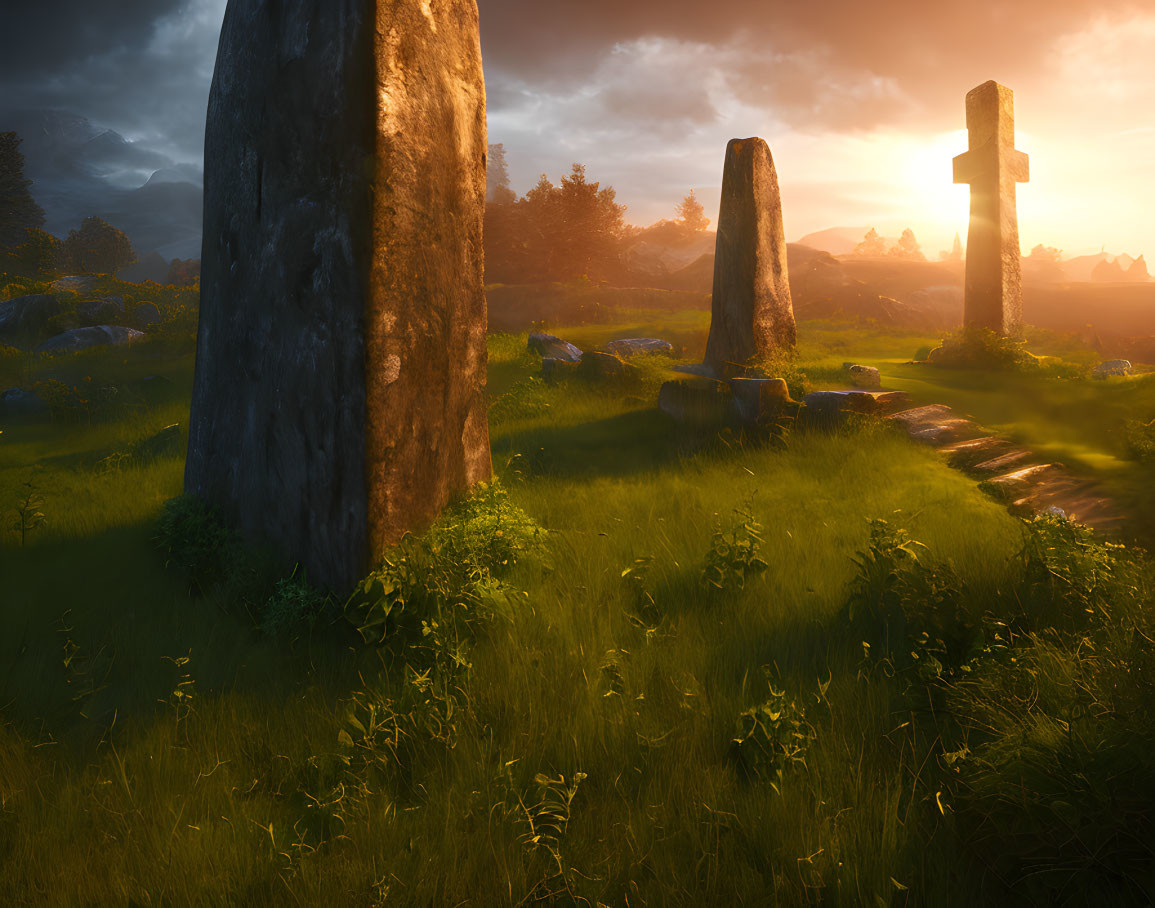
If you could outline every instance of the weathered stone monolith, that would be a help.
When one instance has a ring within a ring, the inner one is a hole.
[[[1029,181],[1029,160],[1027,155],[1015,149],[1013,91],[991,80],[969,92],[966,98],[966,117],[969,135],[969,151],[954,158],[954,182],[971,184],[971,208],[966,260],[964,324],[968,327],[987,329],[1002,335],[1016,335],[1022,331],[1022,278],[1015,184]]]
[[[717,233],[711,324],[705,362],[719,376],[736,373],[752,357],[795,346],[796,332],[787,268],[787,251],[777,176],[770,149],[762,138],[732,139],[727,148]]]
[[[484,391],[486,367],[482,232],[487,144],[484,88],[476,0],[229,0],[209,103],[205,160],[205,210],[200,327],[185,486],[218,508],[250,540],[265,542],[304,567],[310,582],[347,591],[388,545],[430,523],[452,496],[491,475]]]

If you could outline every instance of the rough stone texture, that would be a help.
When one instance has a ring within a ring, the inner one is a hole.
[[[850,365],[848,370],[852,384],[859,388],[875,390],[881,389],[881,376],[879,370],[873,367],[858,365]]]
[[[610,341],[606,346],[607,351],[619,357],[631,357],[637,355],[651,354],[658,353],[672,356],[674,352],[673,346],[670,342],[656,338],[626,338]]]
[[[595,380],[622,377],[632,372],[636,372],[637,367],[627,363],[615,355],[598,351],[589,351],[582,355],[576,373],[581,377]]]
[[[351,588],[390,543],[429,524],[452,496],[491,475],[484,392],[486,368],[482,230],[486,156],[485,102],[476,0],[230,0],[222,32],[207,121],[201,315],[185,487],[212,502],[247,537],[269,543],[304,567],[311,582],[343,592]]]
[[[1133,370],[1131,362],[1127,360],[1114,360],[1102,363],[1093,370],[1094,377],[1099,378],[1104,378],[1110,376],[1128,376],[1132,374]]]
[[[966,259],[964,324],[969,327],[988,329],[1003,335],[1019,335],[1022,327],[1022,277],[1016,201],[1016,183],[1029,181],[1029,158],[1015,149],[1013,91],[991,80],[972,90],[966,97],[966,116],[969,135],[969,151],[954,158],[954,182],[971,184],[971,208]]]
[[[777,175],[769,147],[761,138],[733,139],[727,147],[717,233],[711,323],[705,361],[719,375],[729,375],[753,357],[795,345],[796,329],[788,276],[786,244]]]
[[[42,338],[48,333],[45,329],[49,320],[54,316],[64,311],[66,306],[50,294],[41,294],[14,298],[0,303],[0,344],[17,345],[37,335]]]
[[[563,362],[574,363],[580,362],[582,355],[582,351],[574,345],[554,335],[541,333],[535,333],[529,335],[528,344],[528,349],[546,358],[552,358]]]
[[[791,403],[789,391],[786,381],[780,378],[733,378],[729,383],[733,397],[735,418],[742,424],[756,425],[773,420],[781,415]]]
[[[99,281],[99,277],[95,275],[76,275],[62,277],[52,282],[49,286],[54,292],[65,291],[83,294],[91,291]]]
[[[541,376],[546,382],[552,384],[558,381],[563,380],[576,374],[580,364],[547,356],[543,358]]]
[[[74,329],[51,338],[38,346],[35,352],[46,353],[54,353],[73,352],[99,346],[129,344],[144,337],[143,333],[130,328],[114,325],[100,325]]]

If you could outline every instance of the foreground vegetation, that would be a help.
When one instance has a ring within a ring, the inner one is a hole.
[[[666,361],[655,357],[630,384],[541,383],[522,334],[490,337],[493,447],[501,480],[393,553],[349,603],[329,600],[292,571],[242,547],[197,504],[180,499],[182,453],[141,446],[167,424],[187,421],[191,352],[160,336],[123,352],[92,352],[57,361],[14,355],[3,367],[23,379],[135,389],[112,405],[95,396],[45,422],[7,425],[0,439],[0,501],[15,504],[32,484],[44,522],[0,546],[0,900],[6,904],[702,905],[707,904],[1147,904],[1152,890],[1151,737],[1151,581],[1146,560],[1060,521],[1018,522],[925,450],[870,421],[830,436],[793,432],[773,446],[679,434],[652,405]],[[816,323],[802,329],[801,370],[812,387],[837,383],[842,361],[859,358],[907,380],[966,390],[966,378],[903,365],[918,338]],[[623,335],[662,334],[692,357],[704,340],[705,314],[645,310],[566,330],[581,345]],[[1086,384],[1088,394],[1117,394],[1114,383]],[[1076,400],[1083,384],[1052,390]]]

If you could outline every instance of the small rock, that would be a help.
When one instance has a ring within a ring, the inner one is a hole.
[[[576,346],[553,335],[541,333],[529,334],[528,349],[543,356],[570,363],[579,363],[582,358],[582,351]]]
[[[46,353],[73,352],[103,345],[121,345],[131,343],[144,337],[142,332],[121,326],[101,325],[70,330],[48,340],[36,348],[36,352]]]
[[[789,391],[786,381],[780,378],[759,379],[755,378],[733,378],[729,383],[733,397],[734,413],[739,422],[750,425],[756,425],[771,421],[782,414],[791,402]]]
[[[1094,378],[1105,378],[1109,376],[1130,376],[1133,372],[1133,368],[1131,362],[1126,360],[1114,360],[1103,362],[1094,369],[1093,374]]]
[[[881,377],[878,368],[854,364],[849,366],[848,370],[851,382],[856,387],[866,389],[881,389]]]
[[[607,351],[617,356],[626,358],[644,354],[656,354],[674,355],[673,345],[667,341],[655,338],[626,338],[612,341],[606,345]]]
[[[131,319],[137,328],[143,330],[149,326],[157,323],[161,321],[161,314],[158,308],[154,303],[145,301],[138,304],[131,312]]]
[[[0,393],[0,418],[7,418],[36,416],[46,412],[48,408],[46,403],[36,392],[19,388],[10,388]]]
[[[733,410],[733,396],[729,385],[725,382],[703,377],[697,377],[664,382],[659,393],[659,408],[677,422],[698,427],[725,424]]]
[[[611,354],[598,351],[592,351],[582,354],[577,374],[585,378],[600,379],[621,377],[631,372],[636,371],[636,367],[629,365],[618,357]]]
[[[60,278],[50,284],[50,288],[55,292],[68,291],[82,294],[91,291],[99,281],[99,277],[95,275],[75,275]]]

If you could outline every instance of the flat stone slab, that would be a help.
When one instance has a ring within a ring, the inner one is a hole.
[[[1011,503],[1022,502],[1031,491],[1049,481],[1054,481],[1060,473],[1054,464],[1035,464],[985,481],[979,486],[996,497]]]
[[[906,410],[892,414],[889,418],[895,421],[908,426],[918,423],[927,423],[952,418],[954,411],[950,407],[943,405],[929,405]]]
[[[628,358],[636,355],[659,354],[673,356],[674,348],[670,342],[657,338],[624,338],[609,342],[606,346],[607,352],[623,358]]]
[[[992,436],[983,436],[978,438],[968,439],[943,446],[940,450],[948,456],[948,464],[955,469],[969,469],[978,463],[1008,452],[1015,448],[1012,444],[1003,439]]]
[[[913,439],[937,447],[980,434],[981,430],[974,422],[964,419],[949,419],[941,422],[936,422],[916,424],[908,428],[909,436]]]
[[[971,469],[979,473],[996,474],[1022,464],[1023,461],[1028,460],[1033,456],[1031,451],[1020,449],[1007,452],[974,465]]]

